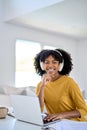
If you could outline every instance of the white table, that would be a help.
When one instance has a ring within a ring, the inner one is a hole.
[[[15,121],[15,118],[7,116],[5,119],[0,119],[0,130],[13,130],[15,123],[16,119]]]
[[[16,121],[16,119],[12,117],[8,116],[4,119],[0,119],[0,130],[41,130],[41,127],[29,124],[30,123],[25,123],[20,121]]]
[[[38,126],[27,123],[19,121],[18,122],[15,118],[8,116],[4,119],[0,119],[0,130],[42,130],[40,126]],[[81,130],[87,130],[87,122],[80,122],[72,121],[64,119],[65,120],[62,120],[58,122],[55,124],[49,126],[49,127],[53,128],[48,130],[55,130],[53,129],[58,130],[78,130],[76,129]]]

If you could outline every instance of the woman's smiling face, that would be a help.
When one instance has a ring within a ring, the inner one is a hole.
[[[59,61],[55,60],[53,56],[51,56],[51,55],[47,57],[43,63],[44,70],[45,70],[47,74],[53,75],[58,74],[59,66]]]

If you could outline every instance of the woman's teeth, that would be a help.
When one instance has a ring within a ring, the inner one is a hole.
[[[52,72],[54,71],[54,69],[50,69],[47,71]]]

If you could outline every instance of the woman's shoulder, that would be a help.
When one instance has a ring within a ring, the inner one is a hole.
[[[68,76],[66,76],[66,79],[67,85],[69,88],[70,89],[75,90],[75,91],[80,89],[79,85],[78,84],[72,77]]]
[[[65,81],[69,84],[69,83],[75,85],[73,84],[78,85],[77,83],[72,77],[68,76],[65,75],[64,77]]]
[[[63,78],[68,81],[75,81],[72,77],[65,75],[64,74]]]
[[[69,81],[75,81],[72,77],[65,75],[64,74],[64,78]]]

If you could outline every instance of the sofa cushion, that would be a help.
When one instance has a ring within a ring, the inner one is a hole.
[[[33,87],[25,87],[17,88],[13,86],[3,85],[1,85],[0,88],[0,94],[4,94],[8,95],[13,94],[26,95],[30,95],[34,96],[35,94],[35,88]]]
[[[24,87],[22,92],[21,95],[33,96],[37,96],[36,95],[33,89],[29,87]]]
[[[23,88],[16,88],[13,86],[3,85],[1,86],[0,87],[0,94],[8,94],[6,95],[13,94],[21,94],[23,92]]]

